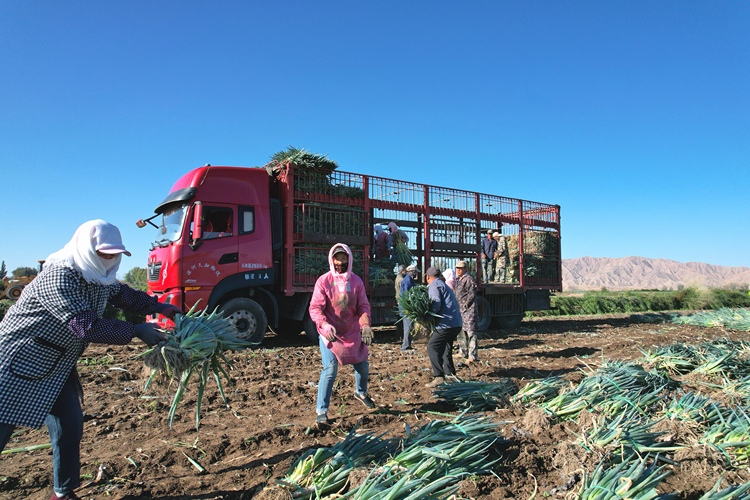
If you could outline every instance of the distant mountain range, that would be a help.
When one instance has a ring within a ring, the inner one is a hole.
[[[610,258],[582,257],[562,260],[563,291],[573,291],[596,290],[603,288],[610,290],[641,289],[675,290],[691,286],[723,288],[738,287],[747,287],[750,283],[750,267],[729,267],[696,262],[683,263],[665,259],[655,259],[640,257]]]

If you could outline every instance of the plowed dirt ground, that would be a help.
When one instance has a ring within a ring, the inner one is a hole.
[[[293,338],[270,333],[261,349],[232,354],[234,386],[227,389],[229,408],[223,405],[214,384],[210,383],[203,404],[201,426],[197,432],[193,421],[197,387],[191,385],[171,430],[166,419],[172,393],[156,386],[144,391],[143,361],[132,358],[144,348],[138,341],[126,347],[91,345],[78,365],[85,391],[85,419],[82,452],[82,487],[76,492],[83,498],[231,499],[236,500],[266,495],[276,479],[284,476],[297,456],[309,448],[335,444],[358,423],[361,431],[373,430],[403,436],[406,424],[415,429],[434,417],[433,411],[457,413],[457,408],[435,399],[425,385],[431,378],[424,340],[413,353],[402,354],[395,328],[380,328],[370,352],[370,394],[378,407],[370,411],[353,398],[353,372],[351,367],[341,367],[333,396],[330,428],[317,428],[314,409],[320,366],[320,349],[307,343],[303,334]],[[480,363],[457,369],[463,379],[494,381],[508,377],[522,385],[525,380],[559,373],[574,381],[582,377],[580,369],[600,364],[603,358],[632,361],[642,356],[641,350],[677,342],[696,343],[718,337],[745,338],[748,334],[660,322],[644,322],[640,315],[525,320],[517,332],[491,331],[480,340]],[[575,444],[576,422],[553,423],[541,412],[511,406],[492,412],[510,443],[500,451],[504,459],[493,475],[465,479],[458,494],[464,498],[564,498],[579,487],[583,470],[591,471],[599,459]],[[43,450],[6,454],[0,459],[0,499],[48,499],[51,492],[51,450]],[[707,452],[694,452],[670,468],[673,472],[660,488],[681,498],[698,499],[723,473],[726,481],[736,484],[750,480],[747,470],[727,470],[721,458]],[[45,429],[23,430],[7,449],[49,442]],[[188,456],[206,470],[200,473]]]

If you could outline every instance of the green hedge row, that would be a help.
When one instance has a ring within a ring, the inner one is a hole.
[[[654,311],[687,310],[713,310],[725,307],[735,308],[742,307],[750,307],[750,296],[746,290],[710,289],[704,291],[691,287],[676,291],[592,291],[581,293],[555,294],[551,299],[552,310],[546,311],[538,311],[526,314],[537,316],[557,316],[626,313],[636,313]]]

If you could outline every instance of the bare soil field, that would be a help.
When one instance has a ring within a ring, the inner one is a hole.
[[[261,349],[232,354],[234,386],[227,387],[228,407],[224,405],[212,381],[203,400],[201,427],[196,432],[194,416],[197,384],[189,387],[171,430],[166,420],[172,392],[158,386],[143,390],[146,377],[141,360],[132,358],[145,347],[137,341],[128,346],[90,346],[79,364],[85,395],[85,420],[82,447],[82,486],[77,492],[81,498],[227,499],[234,500],[265,497],[275,481],[286,474],[296,458],[308,449],[331,445],[341,440],[356,424],[359,432],[374,431],[403,436],[406,427],[418,428],[440,413],[458,413],[457,408],[435,398],[425,385],[431,378],[424,340],[413,353],[401,354],[399,340],[394,328],[380,328],[370,352],[370,395],[378,407],[370,411],[353,397],[353,370],[349,366],[340,368],[330,411],[331,425],[321,429],[315,425],[315,403],[321,356],[317,347],[308,345],[303,335],[291,338],[270,333]],[[480,363],[458,369],[458,376],[466,380],[496,381],[507,377],[521,385],[527,380],[560,373],[574,382],[582,377],[581,369],[599,364],[604,360],[638,360],[642,350],[678,342],[695,343],[719,337],[744,338],[748,335],[710,328],[644,321],[626,315],[525,320],[518,332],[488,331],[480,341]],[[553,423],[542,412],[511,405],[488,413],[501,424],[501,431],[508,440],[498,452],[503,458],[494,475],[466,478],[457,496],[478,499],[569,497],[580,485],[582,473],[593,469],[600,459],[575,444],[576,421]],[[0,458],[0,499],[48,499],[51,493],[51,450],[43,450],[6,454]],[[660,486],[660,491],[676,494],[676,498],[696,499],[713,486],[722,473],[730,484],[750,481],[747,469],[728,470],[719,457],[707,452],[693,452],[669,467],[673,473]],[[21,431],[6,449],[48,443],[45,428]]]

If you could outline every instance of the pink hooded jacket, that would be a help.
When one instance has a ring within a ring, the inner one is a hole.
[[[310,303],[309,310],[310,316],[320,332],[326,323],[334,327],[336,331],[336,340],[332,342],[326,340],[326,345],[335,355],[340,365],[355,364],[368,359],[368,349],[361,339],[361,327],[370,326],[371,308],[365,292],[364,283],[360,277],[352,273],[353,255],[348,245],[338,243],[332,247],[328,256],[330,271],[318,278]],[[343,249],[349,256],[347,272],[339,274],[335,270],[333,264],[333,255]]]

